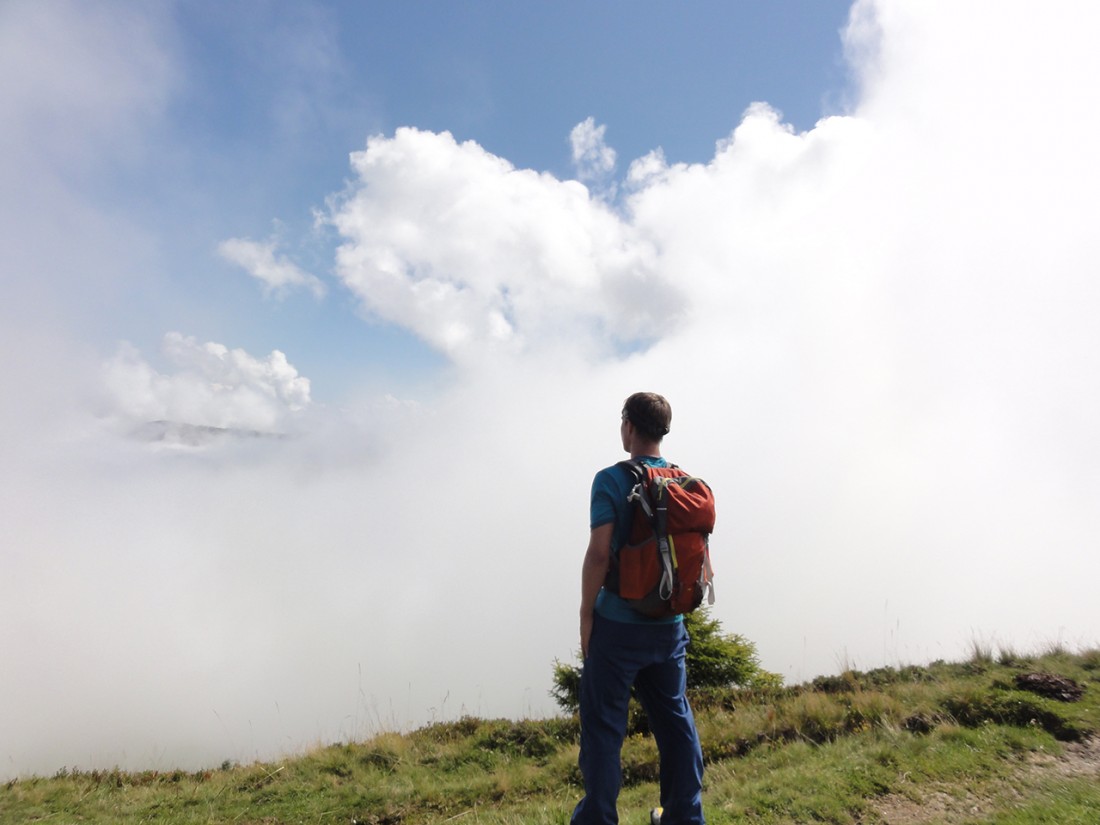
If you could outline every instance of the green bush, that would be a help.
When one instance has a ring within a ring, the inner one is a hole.
[[[782,679],[780,675],[763,670],[754,643],[739,634],[724,634],[719,621],[710,616],[708,608],[702,607],[692,613],[685,615],[684,622],[691,639],[687,654],[688,688],[721,688],[736,687],[764,689],[782,686]]]
[[[773,689],[782,686],[782,677],[761,668],[755,645],[743,636],[723,633],[720,622],[709,615],[709,608],[704,606],[684,616],[684,623],[691,640],[686,654],[688,688],[694,690],[705,688],[735,688]],[[549,693],[564,711],[572,713],[578,709],[581,668],[555,659],[553,666],[553,686]]]
[[[569,713],[575,712],[579,706],[579,692],[581,671],[580,667],[568,664],[555,659],[553,666],[553,686],[549,693],[561,709]]]

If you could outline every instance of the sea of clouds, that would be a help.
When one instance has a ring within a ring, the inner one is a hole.
[[[836,670],[965,655],[974,640],[1016,646],[1097,644],[1100,516],[1100,300],[1095,85],[1100,14],[1079,4],[857,2],[843,35],[858,85],[848,111],[796,133],[766,102],[749,106],[706,164],[678,164],[660,151],[620,163],[595,117],[572,131],[576,181],[514,166],[475,143],[409,127],[371,137],[351,156],[350,179],[318,219],[339,236],[328,285],[263,243],[225,237],[219,252],[286,300],[352,295],[368,318],[408,329],[447,359],[436,392],[415,401],[379,394],[337,410],[317,405],[290,352],[251,353],[168,328],[159,354],[89,345],[99,294],[134,293],[155,253],[130,239],[123,216],[90,209],[53,160],[63,153],[32,141],[66,109],[105,153],[138,148],[146,113],[162,105],[176,82],[153,25],[136,13],[125,58],[90,44],[93,31],[110,43],[119,31],[75,7],[16,4],[0,12],[0,70],[9,78],[36,59],[27,38],[58,55],[33,96],[3,87],[8,154],[0,166],[3,265],[0,517],[0,773],[50,772],[63,765],[165,768],[252,759],[468,713],[512,717],[549,714],[551,661],[572,659],[590,476],[617,459],[621,400],[639,388],[666,393],[675,412],[665,454],[710,481],[718,497],[716,617],[757,644],[764,665],[793,682]],[[204,438],[151,438],[141,427],[156,421],[203,428]],[[72,77],[90,78],[100,106],[88,108]]]

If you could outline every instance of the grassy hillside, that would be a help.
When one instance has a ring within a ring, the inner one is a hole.
[[[1100,819],[1100,651],[1076,653],[1054,650],[1031,657],[976,652],[969,662],[847,673],[765,693],[710,689],[693,697],[707,764],[705,801],[709,823],[954,823],[1095,825]],[[578,725],[575,719],[513,721],[464,718],[403,734],[383,734],[371,740],[322,748],[303,756],[273,762],[195,772],[62,771],[52,778],[25,778],[0,786],[0,821],[67,823],[371,823],[565,823],[581,791],[576,766]],[[625,784],[619,806],[623,823],[644,823],[657,798],[657,753],[639,712],[623,753]]]

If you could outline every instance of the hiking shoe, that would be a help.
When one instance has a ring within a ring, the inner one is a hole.
[[[663,808],[659,807],[651,809],[650,816],[650,825],[660,825],[660,823],[663,811]]]

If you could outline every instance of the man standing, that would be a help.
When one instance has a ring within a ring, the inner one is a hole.
[[[621,750],[626,732],[631,686],[644,707],[660,753],[661,825],[702,825],[704,821],[701,796],[703,761],[697,732],[686,694],[685,658],[688,638],[680,615],[656,619],[644,616],[604,585],[613,556],[628,541],[632,512],[627,497],[634,482],[626,468],[612,466],[597,472],[591,489],[590,538],[582,569],[580,630],[583,665],[580,687],[581,746],[579,764],[585,785],[585,797],[576,805],[571,822],[577,825],[618,823],[616,804],[621,784]],[[621,433],[622,447],[634,459],[653,466],[669,467],[659,452],[662,439],[670,430],[671,408],[665,397],[652,393],[636,393],[627,399],[622,410]]]

